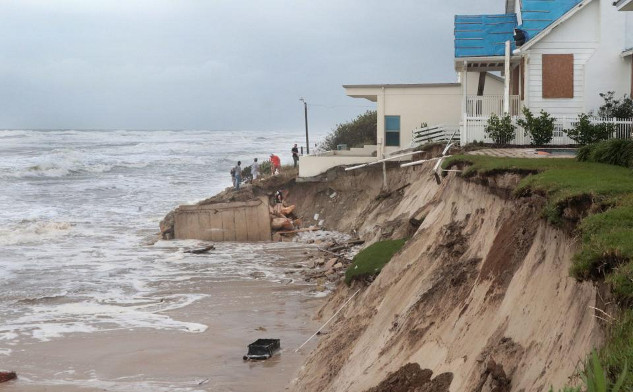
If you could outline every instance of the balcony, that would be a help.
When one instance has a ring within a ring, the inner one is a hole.
[[[488,95],[478,96],[468,95],[466,98],[466,117],[488,117],[493,114],[500,116],[504,115],[504,95]],[[513,116],[517,116],[521,114],[521,101],[519,95],[510,95],[509,115]]]

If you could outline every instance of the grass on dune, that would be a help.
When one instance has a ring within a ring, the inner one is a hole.
[[[406,239],[401,239],[397,240],[386,240],[375,243],[360,251],[354,258],[352,263],[345,272],[345,281],[348,285],[354,280],[369,276],[377,275],[382,269],[400,249],[404,246]]]
[[[612,383],[623,380],[622,390],[633,391],[633,373],[624,370],[633,364],[633,269],[633,170],[625,167],[600,163],[562,159],[498,158],[494,157],[461,155],[448,158],[444,163],[445,169],[457,165],[465,165],[463,176],[512,172],[526,175],[520,182],[515,191],[517,197],[537,192],[547,197],[547,204],[542,214],[551,222],[555,224],[562,222],[564,209],[575,201],[583,201],[588,214],[578,223],[577,230],[581,240],[581,248],[574,256],[570,274],[578,280],[605,280],[620,305],[620,315],[611,321],[605,346],[600,350],[600,360],[604,365],[604,371]],[[625,159],[618,158],[616,162],[625,162],[628,158],[627,154]],[[606,157],[600,156],[601,161],[609,161]],[[579,389],[569,388],[564,391],[573,391]],[[599,207],[591,210],[592,205]]]

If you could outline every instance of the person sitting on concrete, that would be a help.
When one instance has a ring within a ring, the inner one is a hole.
[[[242,181],[241,175],[242,171],[241,165],[241,161],[238,161],[237,163],[237,167],[236,165],[233,170],[234,170],[235,181],[234,182],[235,190],[239,190],[241,181]]]

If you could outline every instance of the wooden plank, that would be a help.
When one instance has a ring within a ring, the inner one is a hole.
[[[542,54],[542,98],[574,98],[574,54]]]
[[[247,225],[248,225],[246,214],[244,208],[238,208],[234,210],[235,218],[235,235],[236,241],[247,241],[248,239]]]
[[[208,229],[210,232],[211,240],[219,242],[223,240],[224,234],[223,235],[222,216],[219,211],[209,211],[207,215],[209,216],[210,222]]]
[[[191,237],[192,238],[208,241],[212,240],[212,236],[210,231],[208,231],[211,225],[209,213],[205,212],[195,214],[198,218],[198,225],[196,229],[196,234]],[[189,215],[194,215],[193,213]]]
[[[236,241],[235,226],[235,220],[234,222],[235,216],[234,211],[230,210],[226,210],[221,212],[223,232],[223,241]]]
[[[245,207],[254,207],[258,206],[262,203],[261,200],[250,200],[252,201],[242,202],[218,203],[202,205],[181,205],[178,210],[185,211],[193,211],[216,210],[220,210],[236,208]]]

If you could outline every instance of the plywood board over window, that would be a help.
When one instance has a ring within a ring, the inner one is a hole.
[[[542,92],[543,98],[574,98],[574,58],[573,54],[544,54],[542,57]]]

